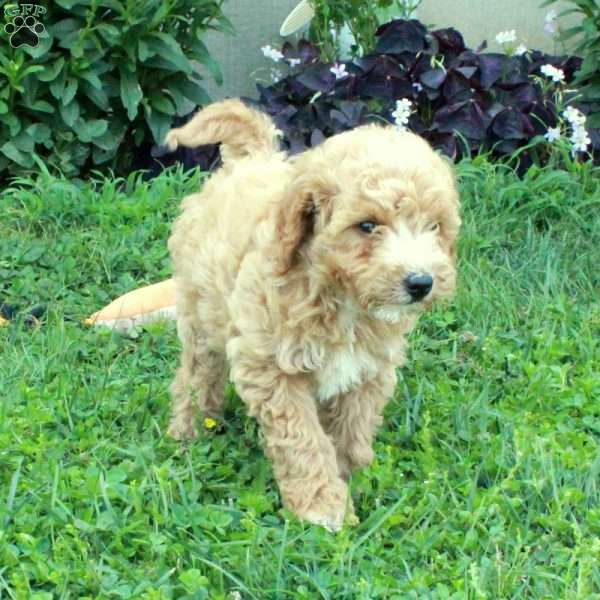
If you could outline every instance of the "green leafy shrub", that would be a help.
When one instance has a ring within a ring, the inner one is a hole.
[[[596,0],[568,0],[572,6],[561,12],[558,16],[577,14],[582,17],[581,22],[560,32],[559,40],[564,41],[575,39],[576,43],[574,50],[575,54],[579,54],[584,58],[580,69],[576,74],[574,84],[580,88],[582,96],[581,100],[590,105],[590,114],[588,114],[588,124],[592,127],[600,127],[600,3]],[[548,0],[543,6],[553,4],[558,0]]]
[[[367,54],[375,47],[375,32],[380,24],[388,20],[392,14],[405,18],[409,18],[422,0],[377,0],[366,2],[362,0],[310,0],[315,9],[315,15],[311,23],[310,36],[319,49],[322,59],[326,61],[332,61],[340,55],[340,33],[343,27],[347,26],[355,40],[351,50],[353,56]]]
[[[201,83],[194,60],[207,67],[217,82],[222,80],[219,66],[211,57],[202,39],[209,28],[231,33],[231,26],[220,10],[225,0],[55,0],[38,19],[44,26],[37,45],[16,45],[2,31],[0,50],[0,178],[22,173],[36,166],[36,155],[52,169],[58,169],[68,176],[82,173],[98,165],[109,166],[118,171],[126,170],[140,145],[154,141],[161,142],[175,117],[188,115],[197,105],[204,105],[210,100]],[[19,7],[5,7],[5,21],[12,24]]]

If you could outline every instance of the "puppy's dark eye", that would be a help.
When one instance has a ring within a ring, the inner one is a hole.
[[[430,223],[427,228],[427,231],[435,232],[439,230],[440,226],[440,223],[438,222],[433,222],[435,223]]]
[[[372,233],[376,227],[377,225],[375,222],[371,221],[365,221],[361,222],[357,225],[360,230],[365,233]]]

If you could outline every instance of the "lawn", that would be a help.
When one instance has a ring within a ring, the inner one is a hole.
[[[0,298],[21,310],[9,326],[0,328],[0,598],[31,600],[104,598],[187,599],[547,599],[584,600],[600,598],[600,212],[600,172],[587,165],[573,165],[569,171],[536,168],[520,179],[510,170],[479,158],[459,164],[464,224],[460,246],[460,283],[455,301],[428,314],[411,337],[411,350],[377,441],[375,463],[352,479],[352,490],[361,524],[335,535],[297,521],[281,507],[269,463],[263,456],[255,423],[247,417],[233,389],[225,425],[205,432],[197,442],[183,446],[167,438],[168,389],[180,348],[173,323],[155,324],[131,339],[85,327],[80,320],[116,296],[171,274],[165,242],[181,196],[201,185],[201,177],[172,170],[147,183],[135,175],[126,180],[93,180],[79,184],[43,175],[3,194],[0,228]],[[38,325],[23,315],[40,304],[46,310]]]

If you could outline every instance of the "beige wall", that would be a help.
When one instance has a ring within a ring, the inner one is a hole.
[[[488,50],[493,51],[500,49],[494,38],[498,32],[515,29],[518,43],[522,43],[531,48],[560,53],[562,49],[544,29],[544,17],[552,9],[561,12],[568,3],[562,2],[548,7],[540,8],[541,0],[423,0],[418,12],[419,18],[426,24],[438,27],[454,27],[462,33],[469,47],[475,47],[484,40],[488,40]]]
[[[210,75],[206,76],[206,89],[213,99],[220,99],[227,96],[256,96],[256,79],[269,80],[269,69],[275,63],[264,58],[260,49],[265,43],[278,47],[284,42],[278,33],[282,22],[299,0],[225,0],[225,13],[232,22],[236,30],[235,36],[228,36],[218,33],[210,33],[207,43],[210,52],[219,62],[223,70],[224,84],[220,89],[210,81]]]
[[[219,88],[210,81],[210,75],[206,79],[206,89],[214,99],[237,95],[256,96],[255,80],[268,80],[270,75],[269,69],[277,65],[263,57],[260,48],[266,44],[280,46],[284,41],[278,35],[279,28],[285,17],[300,0],[226,0],[225,11],[235,26],[237,34],[232,37],[212,32],[207,42],[212,54],[221,64],[224,76],[224,85]],[[515,29],[519,42],[531,48],[560,53],[565,50],[543,31],[544,15],[553,7],[559,11],[566,6],[565,2],[542,9],[538,7],[543,0],[423,0],[417,15],[424,23],[438,27],[453,26],[463,33],[469,46],[477,46],[482,40],[487,39],[490,51],[499,49],[493,38],[501,31]]]

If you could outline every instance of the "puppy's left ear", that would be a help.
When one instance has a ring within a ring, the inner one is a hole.
[[[291,183],[289,192],[283,200],[276,216],[277,249],[278,259],[277,271],[283,276],[294,264],[302,247],[313,235],[318,227],[324,225],[331,213],[331,198],[338,190],[334,180],[324,173],[316,174],[301,171]]]

